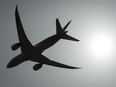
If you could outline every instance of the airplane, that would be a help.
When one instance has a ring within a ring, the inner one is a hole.
[[[44,40],[34,46],[31,43],[28,39],[23,28],[23,25],[22,25],[18,10],[18,4],[15,9],[15,15],[17,30],[19,41],[19,43],[15,43],[15,44],[11,46],[11,49],[14,51],[18,49],[20,46],[21,50],[21,53],[15,57],[7,64],[7,68],[11,68],[16,66],[26,61],[30,61],[38,63],[33,66],[33,70],[36,71],[40,69],[43,65],[44,64],[57,67],[61,68],[74,69],[79,69],[82,67],[75,67],[63,64],[49,59],[43,55],[42,56],[42,52],[52,46],[61,39],[65,39],[69,40],[76,41],[78,42],[79,40],[72,37],[67,34],[65,34],[69,31],[65,31],[68,26],[69,25],[71,21],[70,21],[66,24],[64,28],[62,28],[58,19],[57,17],[56,22],[56,34],[55,34],[52,36],[51,36]]]

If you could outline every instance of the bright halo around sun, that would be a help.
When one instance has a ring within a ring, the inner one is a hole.
[[[106,57],[110,56],[113,51],[113,42],[112,38],[109,34],[105,33],[97,33],[99,34],[94,34],[92,37],[90,44],[91,45],[90,48],[92,55],[96,56],[97,57]]]

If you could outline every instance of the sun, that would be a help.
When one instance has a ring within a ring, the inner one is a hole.
[[[112,54],[113,47],[113,43],[112,39],[110,35],[106,33],[97,33],[99,34],[94,34],[91,39],[90,46],[91,53],[95,56],[100,57],[106,57],[110,56],[111,52]]]

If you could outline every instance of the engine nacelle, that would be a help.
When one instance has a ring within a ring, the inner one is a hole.
[[[15,44],[11,46],[11,49],[14,51],[18,49],[21,45],[21,43],[15,43]]]
[[[35,64],[33,67],[34,72],[35,71],[39,70],[42,66],[44,64]]]

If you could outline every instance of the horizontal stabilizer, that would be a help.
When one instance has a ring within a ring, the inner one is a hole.
[[[65,31],[67,27],[68,27],[71,22],[70,20],[65,26],[63,29]]]
[[[62,28],[60,23],[57,17],[56,22],[56,32],[57,34],[63,32],[64,32],[71,22],[70,20],[66,25],[65,25],[63,29]]]
[[[57,17],[56,22],[56,33],[61,33],[63,31],[60,23]]]
[[[56,30],[57,34],[59,34],[63,32],[65,32],[66,28],[68,27],[71,22],[70,20],[63,28],[62,28],[60,23],[57,17],[56,22]],[[79,41],[79,40],[73,37],[66,34],[62,37],[60,38],[63,39],[75,41]]]
[[[81,41],[77,39],[66,34],[66,35],[63,36],[62,39],[70,40],[75,41]]]

